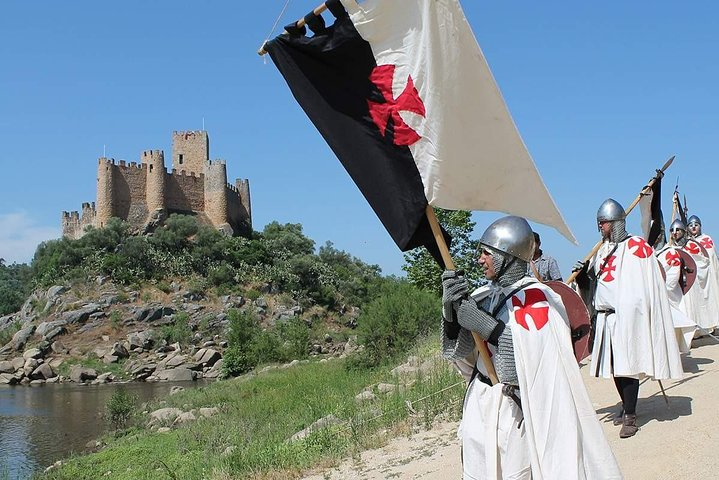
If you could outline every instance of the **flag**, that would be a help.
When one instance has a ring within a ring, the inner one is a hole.
[[[266,43],[265,48],[287,82],[296,99],[334,152],[402,251],[434,243],[425,214],[427,204],[451,210],[491,210],[517,215],[555,228],[572,241],[576,242],[545,186],[517,130],[466,19],[457,0],[367,0],[359,4],[354,0],[330,0],[325,4],[336,20],[330,27],[313,14],[305,17],[314,36],[306,36],[304,28],[286,27],[287,32]]]
[[[658,249],[662,248],[666,243],[665,227],[661,207],[661,175],[657,176],[648,193],[643,195],[640,201],[641,223],[643,235],[646,240],[653,248]]]

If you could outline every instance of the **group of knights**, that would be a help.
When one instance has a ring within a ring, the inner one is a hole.
[[[443,273],[442,355],[456,365],[468,383],[458,435],[463,445],[463,479],[619,479],[622,475],[583,382],[573,345],[583,333],[573,329],[563,295],[541,280],[528,274],[535,251],[535,237],[526,219],[510,215],[493,222],[482,235],[479,244],[478,261],[489,283],[473,291],[461,272],[449,270]],[[712,239],[701,232],[701,221],[695,215],[685,224],[674,221],[671,226],[671,242],[656,252],[643,237],[627,234],[624,208],[612,198],[602,203],[597,213],[597,226],[603,242],[592,258],[575,264],[576,284],[592,318],[590,375],[613,380],[622,404],[612,421],[619,427],[619,438],[629,438],[638,432],[636,412],[640,379],[679,380],[683,375],[681,353],[690,349],[692,337],[710,334],[717,325],[719,306],[719,269]],[[485,348],[489,355],[476,355]]]

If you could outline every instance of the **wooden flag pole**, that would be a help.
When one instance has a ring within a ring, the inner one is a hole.
[[[315,8],[312,12],[313,15],[318,16],[327,10],[327,6],[326,3],[322,3],[321,5]],[[304,17],[296,21],[296,27],[301,28],[307,24]],[[264,56],[267,52],[264,47],[266,42],[265,41],[257,52],[259,56]]]
[[[654,184],[657,180],[658,175],[650,180],[648,184],[644,187],[636,198],[625,211],[625,216],[627,216],[636,206],[642,198],[644,196],[648,194]],[[590,260],[597,253],[603,242],[601,239],[584,259],[584,263]],[[659,171],[663,174],[674,161],[675,156],[671,156]],[[576,278],[580,271],[574,271],[565,282],[567,284],[571,284]]]
[[[437,219],[432,206],[428,205],[426,209],[426,213],[429,223],[443,259],[446,269],[451,270],[455,270],[455,266],[452,259]],[[477,351],[478,351],[490,379],[493,385],[499,383],[495,368],[491,360],[489,351],[486,342],[479,336],[477,332],[472,331],[472,333]]]

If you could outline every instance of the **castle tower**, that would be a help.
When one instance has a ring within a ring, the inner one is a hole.
[[[219,160],[206,162],[204,170],[205,180],[204,186],[205,204],[205,212],[208,217],[214,226],[217,227],[228,223],[227,175],[226,172],[226,162]]]
[[[165,197],[165,182],[166,172],[164,160],[164,153],[160,150],[153,150],[149,151],[143,151],[141,159],[143,167],[146,171],[146,193],[145,191],[147,209],[150,213],[156,210],[164,209],[166,204]]]
[[[96,217],[96,227],[101,228],[105,227],[111,217],[115,216],[114,193],[114,188],[113,179],[115,171],[115,167],[114,160],[102,157],[98,161],[97,194]]]
[[[203,173],[206,162],[209,161],[209,138],[206,131],[188,131],[180,132],[174,131],[172,137],[172,168],[179,172],[184,170],[188,173],[193,172],[198,176]]]
[[[249,179],[236,179],[235,185],[240,195],[240,199],[242,204],[246,211],[248,216],[247,222],[251,232],[252,224],[251,201],[250,192]]]

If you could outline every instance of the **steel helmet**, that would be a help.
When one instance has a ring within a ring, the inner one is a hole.
[[[528,263],[532,259],[535,248],[534,234],[528,222],[524,218],[516,216],[507,216],[499,219],[492,223],[485,231],[480,239],[480,245],[486,246],[515,257]]]
[[[625,219],[625,211],[621,204],[619,204],[616,200],[609,198],[602,203],[599,208],[597,214],[597,222],[609,221],[610,222],[621,220]]]
[[[686,226],[682,220],[680,219],[676,219],[671,223],[670,228],[670,232],[674,232],[676,230],[681,230],[686,231]]]
[[[694,223],[698,224],[700,227],[702,224],[702,223],[699,217],[695,215],[693,215],[689,217],[687,221],[687,224],[690,225]]]

